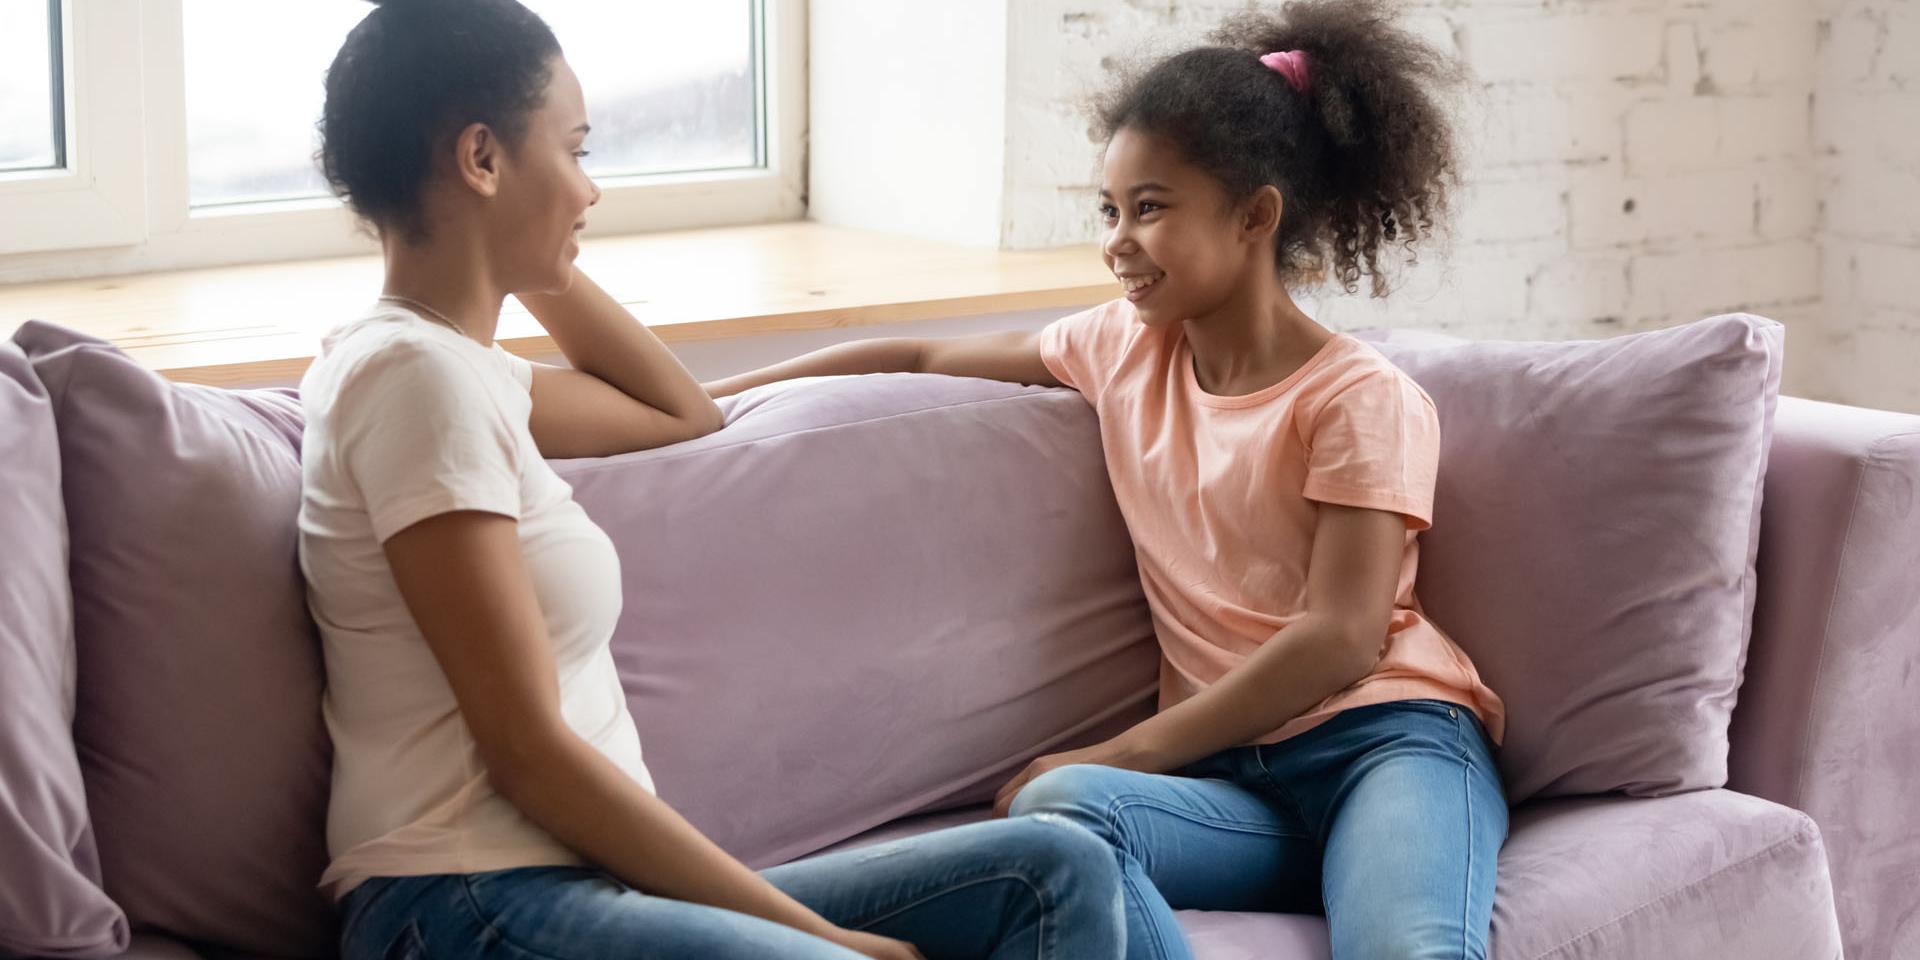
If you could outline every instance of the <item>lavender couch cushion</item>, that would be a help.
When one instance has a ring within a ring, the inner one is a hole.
[[[252,952],[304,957],[331,948],[331,910],[314,886],[325,862],[323,833],[330,753],[319,710],[323,671],[297,562],[295,524],[300,487],[300,407],[290,391],[231,391],[167,383],[98,339],[31,321],[15,335],[54,398],[72,551],[70,571],[80,683],[74,728],[107,890],[135,925]]]
[[[1516,810],[1501,858],[1489,953],[1494,960],[1723,960],[1838,960],[1840,941],[1820,834],[1808,816],[1774,803],[1726,790],[1710,790],[1663,798],[1575,798],[1536,802]],[[1182,910],[1177,913],[1197,960],[1325,960],[1330,955],[1325,923],[1318,915]],[[990,812],[980,807],[894,822],[831,848],[849,849],[982,819]]]
[[[1533,804],[1515,811],[1508,841],[1501,854],[1493,926],[1493,955],[1502,960],[1574,960],[1578,958],[1678,958],[1762,960],[1839,960],[1841,946],[1824,849],[1817,826],[1804,813],[1723,788],[1661,798],[1573,798]]]
[[[0,343],[0,718],[0,956],[96,957],[126,949],[130,932],[124,914],[100,888],[99,862],[71,730],[75,684],[71,602],[66,580],[67,534],[61,496],[59,451],[51,400],[23,353],[13,342]]]
[[[1416,379],[1436,401],[1444,442],[1433,528],[1423,535],[1419,595],[1428,612],[1458,641],[1508,708],[1507,732],[1500,758],[1510,800],[1616,791],[1649,796],[1724,785],[1727,774],[1728,728],[1750,630],[1761,486],[1781,365],[1782,327],[1764,318],[1735,315],[1605,341],[1552,343],[1398,341],[1390,335],[1375,345]]]
[[[1123,523],[1114,504],[1090,410],[1075,394],[945,377],[885,375],[788,383],[748,392],[727,405],[728,429],[690,444],[609,459],[556,463],[579,501],[620,547],[626,605],[613,645],[659,793],[732,853],[758,866],[782,861],[912,812],[986,799],[1031,756],[1109,733],[1148,715],[1159,661]]]
[[[1920,957],[1920,709],[1920,590],[1915,589],[1920,549],[1920,417],[1783,398],[1768,471],[1759,572],[1762,588],[1745,685],[1733,724],[1730,786],[1806,811],[1819,823],[1829,853],[1838,909],[1849,957]]]

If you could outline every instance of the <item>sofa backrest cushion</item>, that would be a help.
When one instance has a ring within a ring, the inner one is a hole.
[[[247,952],[306,957],[332,948],[332,911],[315,886],[325,865],[324,822],[331,752],[319,706],[324,674],[297,557],[295,521],[300,493],[301,408],[291,390],[235,391],[169,383],[100,340],[50,325],[30,322],[15,334],[54,400],[72,553],[70,571],[80,683],[73,731],[99,846],[105,887],[135,925]]]
[[[1500,757],[1510,799],[1617,791],[1651,796],[1724,785],[1727,775],[1728,727],[1742,673],[1755,598],[1760,495],[1781,368],[1783,329],[1772,320],[1732,315],[1603,341],[1550,343],[1464,342],[1375,334],[1378,348],[1415,378],[1434,400],[1442,423],[1442,452],[1433,528],[1423,534],[1418,597],[1437,623],[1459,643],[1507,706],[1507,733]]]
[[[66,525],[60,490],[60,459],[51,399],[17,345],[0,341],[0,866],[0,956],[102,956],[127,949],[130,931],[124,914],[101,889],[99,863],[79,764],[71,734],[76,675],[67,569]]]
[[[1032,756],[1110,734],[1148,715],[1159,662],[1131,548],[1107,479],[1092,411],[1076,393],[949,377],[892,374],[773,384],[726,402],[727,430],[677,447],[599,460],[556,463],[578,500],[619,545],[626,604],[613,647],[659,793],[730,851],[756,865],[778,863],[910,813],[987,799]]]

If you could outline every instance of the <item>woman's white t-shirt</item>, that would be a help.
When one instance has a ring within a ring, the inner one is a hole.
[[[581,859],[493,790],[448,682],[403,601],[383,551],[383,541],[421,520],[452,511],[476,510],[513,517],[553,649],[564,717],[571,729],[649,790],[653,788],[608,645],[622,602],[618,556],[610,540],[573,499],[571,489],[541,458],[529,431],[531,365],[496,346],[485,347],[441,324],[384,304],[366,316],[333,329],[300,386],[306,417],[298,552],[322,639],[328,681],[323,707],[335,751],[327,836],[332,861],[320,884],[338,898],[369,877],[479,872],[527,866],[579,863]]]

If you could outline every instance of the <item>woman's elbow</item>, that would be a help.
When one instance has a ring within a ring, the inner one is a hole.
[[[531,785],[552,781],[552,764],[564,761],[571,732],[544,725],[533,725],[526,728],[489,735],[475,730],[476,745],[490,786],[502,796],[514,802]]]
[[[725,425],[725,416],[716,403],[709,399],[690,417],[691,436],[687,439],[697,439],[720,431]]]

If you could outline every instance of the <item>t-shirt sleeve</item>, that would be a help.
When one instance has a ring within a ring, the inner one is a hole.
[[[1308,440],[1308,471],[1303,495],[1313,501],[1401,513],[1412,530],[1426,530],[1431,524],[1439,454],[1439,422],[1431,400],[1411,380],[1394,370],[1364,375],[1332,396],[1317,413]]]
[[[1050,372],[1065,385],[1078,390],[1090,401],[1096,401],[1120,362],[1135,325],[1129,316],[1116,308],[1120,301],[1115,301],[1055,321],[1041,330],[1040,343],[1041,359]]]
[[[515,381],[522,389],[530,392],[532,384],[533,368],[531,361],[514,354],[508,352],[496,342],[494,347],[506,368]]]
[[[385,346],[344,380],[330,414],[330,428],[343,468],[361,495],[377,540],[382,543],[409,526],[439,514],[470,509],[519,518],[521,503],[518,438],[482,374],[471,362],[440,346],[402,341]]]

